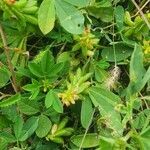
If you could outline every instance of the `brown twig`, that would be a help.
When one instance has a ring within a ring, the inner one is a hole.
[[[139,12],[144,22],[145,22],[149,29],[150,29],[150,23],[149,22],[140,8],[135,1],[136,0],[131,0],[132,2],[135,6]]]
[[[16,81],[16,77],[13,66],[11,62],[11,60],[8,46],[7,45],[6,37],[3,29],[1,23],[0,25],[0,33],[4,48],[4,52],[6,56],[9,69],[11,73],[12,77],[12,82],[11,83],[13,87],[15,92],[18,92],[18,87]]]

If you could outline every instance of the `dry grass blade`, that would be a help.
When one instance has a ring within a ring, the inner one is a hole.
[[[141,11],[146,7],[149,2],[150,4],[150,0],[149,0],[147,1],[146,1],[140,9],[140,10],[137,11],[135,15],[131,16],[133,17],[137,16],[139,13]]]
[[[140,8],[135,1],[136,0],[131,0],[132,2],[138,10],[141,15],[142,18],[144,22],[145,22],[149,29],[150,29],[150,23],[149,22]]]

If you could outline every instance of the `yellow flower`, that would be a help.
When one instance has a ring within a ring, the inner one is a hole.
[[[69,89],[63,92],[64,93],[59,93],[59,95],[58,95],[61,99],[64,105],[69,106],[71,105],[69,104],[75,104],[75,101],[79,99],[79,97],[75,89]]]
[[[143,45],[142,49],[143,47],[144,57],[144,61],[146,62],[150,62],[150,40],[146,41],[145,39],[143,42]]]
[[[89,57],[93,56],[94,52],[93,51],[98,45],[99,40],[95,35],[90,32],[90,28],[86,28],[83,33],[82,35],[76,35],[74,36],[74,40],[76,40],[78,44],[79,44],[81,49],[82,49],[82,52],[84,56],[91,56]],[[89,55],[89,51],[92,52],[93,52],[92,56],[91,53]]]
[[[58,96],[59,96],[61,100],[64,105],[69,106],[72,104],[75,104],[75,102],[77,99],[78,101],[82,93],[85,90],[89,87],[91,83],[88,81],[87,80],[91,77],[92,73],[88,73],[84,75],[83,76],[82,72],[80,68],[78,68],[76,73],[75,75],[71,73],[70,74],[69,79],[70,77],[70,81],[65,82],[68,84],[66,85],[67,89],[63,92],[58,94]]]

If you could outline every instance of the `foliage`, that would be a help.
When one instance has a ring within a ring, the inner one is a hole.
[[[121,150],[149,150],[150,146],[149,142],[150,136],[150,72],[150,34],[149,30],[150,18],[150,14],[144,0],[140,2],[136,1],[142,12],[138,13],[132,1],[126,0],[25,0],[1,0],[0,3],[0,105],[0,149],[3,150],[45,150],[70,149]]]

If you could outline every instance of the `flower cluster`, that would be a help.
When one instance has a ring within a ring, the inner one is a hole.
[[[90,57],[94,55],[94,51],[93,51],[96,47],[98,44],[99,40],[98,37],[97,39],[95,35],[91,33],[89,28],[86,28],[83,33],[82,35],[76,35],[74,36],[74,40],[78,42],[77,43],[73,48],[73,52],[74,51],[81,49],[82,51],[83,56],[86,56],[84,57],[88,56]]]
[[[145,39],[143,42],[143,49],[145,62],[146,62],[150,63],[150,40],[146,41]]]
[[[67,89],[63,92],[58,94],[58,95],[61,99],[61,101],[62,101],[64,105],[69,106],[71,104],[75,104],[75,101],[80,99],[80,94],[90,86],[90,82],[88,81],[87,81],[90,77],[93,74],[89,73],[85,74],[87,75],[82,75],[81,69],[78,69],[76,74],[74,75],[75,74],[70,74],[70,81],[71,82],[67,81]]]

